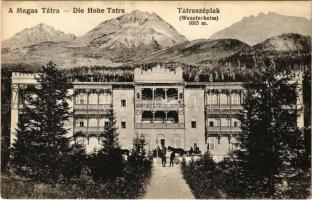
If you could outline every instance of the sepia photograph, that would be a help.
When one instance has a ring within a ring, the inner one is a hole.
[[[17,1],[3,0],[1,5],[1,198],[8,199],[311,199],[311,68],[312,6],[311,1],[90,1]]]

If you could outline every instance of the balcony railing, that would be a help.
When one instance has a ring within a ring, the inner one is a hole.
[[[160,129],[164,128],[171,129],[183,129],[184,127],[184,123],[136,123],[136,128],[141,129]]]
[[[240,132],[241,130],[241,128],[239,127],[235,127],[231,126],[233,127],[227,126],[214,126],[212,127],[208,126],[207,128],[206,126],[206,131],[209,132],[224,131],[222,132],[227,131],[231,131]]]
[[[95,133],[100,133],[104,132],[104,127],[74,127],[74,131],[75,133],[79,132],[86,133],[92,133],[90,132]]]
[[[164,100],[136,100],[136,108],[142,110],[175,110],[182,109],[184,106],[182,102],[183,101],[176,100],[172,100],[168,101]]]
[[[75,104],[74,107],[74,109],[89,110],[107,109],[111,108],[111,104]]]
[[[161,104],[159,105],[164,104],[179,104],[183,101],[182,100],[174,99],[153,99],[155,100],[150,99],[148,100],[136,100],[137,105],[138,103],[141,104],[154,104],[158,105]]]
[[[90,105],[84,104],[77,104],[75,105],[74,106],[74,113],[77,114],[106,114],[109,109],[111,109],[111,104],[88,104]]]
[[[206,108],[215,109],[219,109],[220,107],[220,105],[218,104],[206,104]]]
[[[206,109],[242,109],[242,105],[240,104],[219,104],[221,105],[217,104],[206,104]]]

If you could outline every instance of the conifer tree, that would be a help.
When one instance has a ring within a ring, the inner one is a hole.
[[[147,156],[146,147],[147,143],[145,139],[144,134],[139,134],[137,132],[133,140],[133,148],[131,152],[133,158],[137,159],[137,160],[142,162]]]
[[[90,169],[90,173],[95,181],[104,181],[108,179],[113,179],[121,175],[123,167],[122,158],[122,153],[119,144],[118,138],[119,134],[117,133],[118,129],[116,125],[116,119],[114,114],[113,109],[110,109],[107,115],[109,122],[105,127],[104,132],[102,136],[102,146],[100,150],[96,153],[91,154],[88,164],[88,168]]]
[[[110,109],[108,113],[107,117],[109,120],[109,122],[107,126],[105,127],[104,132],[102,139],[103,149],[101,150],[109,154],[112,150],[118,149],[120,148],[119,143],[118,137],[119,135],[117,131],[118,129],[116,125],[116,118],[112,108]]]
[[[262,79],[254,80],[251,82],[244,84],[245,94],[245,101],[243,107],[243,112],[240,113],[239,118],[241,122],[242,133],[238,135],[237,139],[239,148],[234,152],[241,169],[237,174],[241,174],[245,187],[246,193],[239,197],[248,197],[283,198],[286,193],[289,189],[289,181],[291,177],[296,175],[298,168],[295,163],[298,156],[303,148],[302,144],[303,138],[302,131],[297,127],[296,123],[299,112],[296,104],[298,83],[291,83],[291,78],[290,74],[280,76],[277,70],[270,68],[262,74]]]
[[[57,70],[55,63],[49,62],[43,69],[41,73],[36,75],[37,86],[31,86],[27,88],[29,95],[24,96],[28,104],[24,104],[23,113],[20,117],[17,133],[17,139],[13,145],[11,163],[14,170],[17,174],[36,181],[55,182],[59,180],[66,171],[67,163],[74,148],[70,145],[71,139],[68,134],[68,130],[65,128],[65,124],[69,119],[71,115],[68,102],[71,97],[68,91],[71,87],[71,83],[68,82],[66,77],[61,71]]]

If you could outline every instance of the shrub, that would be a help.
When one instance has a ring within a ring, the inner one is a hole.
[[[196,198],[204,199],[209,198],[218,198],[222,197],[222,190],[221,186],[219,182],[219,178],[222,171],[216,169],[216,164],[213,160],[209,152],[206,152],[202,157],[195,161],[192,157],[191,161],[187,164],[183,164],[184,160],[183,159],[181,167],[183,175],[194,194]]]
[[[109,179],[113,179],[122,175],[122,171],[124,167],[124,164],[122,160],[122,154],[120,149],[113,149],[115,150],[111,150],[110,154],[104,153],[106,152],[101,151],[97,153],[95,152],[89,155],[87,161],[87,166],[88,174],[92,177],[94,181],[98,181],[105,182]]]

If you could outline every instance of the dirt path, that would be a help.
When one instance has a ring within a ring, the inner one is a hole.
[[[174,167],[170,167],[168,162],[166,167],[161,167],[161,159],[153,159],[153,170],[151,179],[150,183],[147,187],[146,192],[142,198],[145,199],[195,199],[190,189],[183,178],[181,173],[180,166],[176,164]]]

